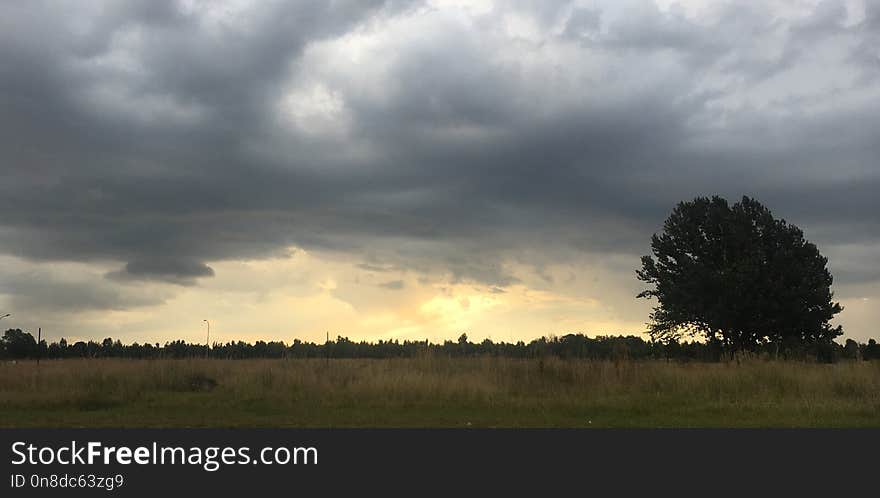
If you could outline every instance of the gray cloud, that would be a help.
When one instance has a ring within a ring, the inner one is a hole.
[[[88,275],[66,275],[51,271],[41,270],[20,271],[8,270],[3,272],[0,282],[0,295],[8,295],[10,308],[16,310],[16,316],[20,318],[27,317],[31,318],[52,315],[100,310],[121,310],[162,304],[168,295],[160,291],[114,285],[110,282],[92,278]]]
[[[202,277],[209,277],[214,275],[214,270],[203,263],[195,261],[188,261],[177,258],[159,258],[151,257],[143,260],[135,260],[126,264],[123,270],[108,273],[107,277],[124,281],[129,280],[148,279],[152,278],[182,285],[192,285],[195,279]]]
[[[0,6],[0,149],[0,252],[38,261],[84,261],[116,264],[106,285],[156,280],[189,286],[213,274],[210,261],[280,255],[291,245],[356,254],[372,272],[390,268],[446,272],[454,280],[474,280],[501,287],[517,282],[502,266],[507,258],[538,266],[578,253],[637,254],[644,251],[674,203],[700,194],[755,195],[827,246],[855,244],[876,248],[880,239],[876,197],[880,91],[876,91],[879,8],[867,3],[865,19],[851,24],[843,1],[824,1],[805,16],[776,16],[764,2],[728,2],[701,20],[645,2],[598,2],[584,10],[563,4],[501,5],[469,22],[414,3],[322,2],[260,2],[240,12],[217,5],[189,11],[174,2],[140,1],[98,5],[26,3]],[[508,31],[507,13],[533,21],[533,31]],[[875,252],[857,252],[867,265]],[[848,269],[837,281],[856,280]]]
[[[391,290],[401,290],[405,287],[405,283],[401,280],[393,280],[395,281],[390,281],[379,284],[380,287]]]

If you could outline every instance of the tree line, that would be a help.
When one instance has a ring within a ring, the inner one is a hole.
[[[573,358],[603,360],[636,360],[663,359],[673,361],[720,361],[726,357],[719,343],[712,342],[684,341],[673,339],[664,341],[646,340],[638,336],[629,335],[588,337],[581,333],[538,338],[529,342],[494,342],[489,339],[472,343],[464,333],[455,341],[447,340],[439,344],[428,341],[395,340],[363,341],[356,342],[342,336],[322,343],[295,340],[290,344],[280,341],[233,342],[215,343],[209,348],[204,345],[177,340],[163,343],[138,343],[124,344],[118,339],[107,338],[102,341],[78,341],[71,344],[63,338],[56,342],[36,341],[32,334],[18,329],[8,329],[0,340],[0,358],[9,359],[121,358],[142,359],[183,358],[251,359],[256,358],[410,358],[419,356],[537,358],[552,356],[564,359]],[[836,342],[818,345],[793,344],[781,349],[775,344],[762,344],[752,354],[760,357],[790,359],[813,359],[829,362],[845,359],[880,360],[880,347],[873,338],[863,344],[848,338],[843,345]]]

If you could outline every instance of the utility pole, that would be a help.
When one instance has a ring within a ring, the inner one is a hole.
[[[202,320],[207,324],[207,331],[206,346],[206,350],[205,357],[208,358],[208,355],[210,347],[210,322],[206,319]]]
[[[41,346],[41,328],[38,328],[37,349],[37,366],[39,366],[40,361],[42,353]]]

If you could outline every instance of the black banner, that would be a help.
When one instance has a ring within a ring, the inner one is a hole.
[[[622,496],[648,493],[702,495],[720,493],[764,494],[772,490],[788,495],[801,491],[834,493],[875,490],[880,430],[614,430],[250,429],[245,430],[201,429],[5,429],[0,432],[3,448],[4,496],[154,496],[165,495],[227,496],[263,493],[336,495],[353,491],[372,494],[415,495],[442,493],[468,495],[476,492],[538,494],[562,492]]]

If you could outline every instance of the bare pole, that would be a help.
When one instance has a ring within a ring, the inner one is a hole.
[[[2,320],[4,318],[11,316],[11,314],[10,313],[6,313],[1,316],[0,315],[0,320]]]
[[[206,351],[205,356],[207,359],[210,346],[210,324],[209,320],[205,319],[203,320],[207,325],[207,330],[206,347]]]

